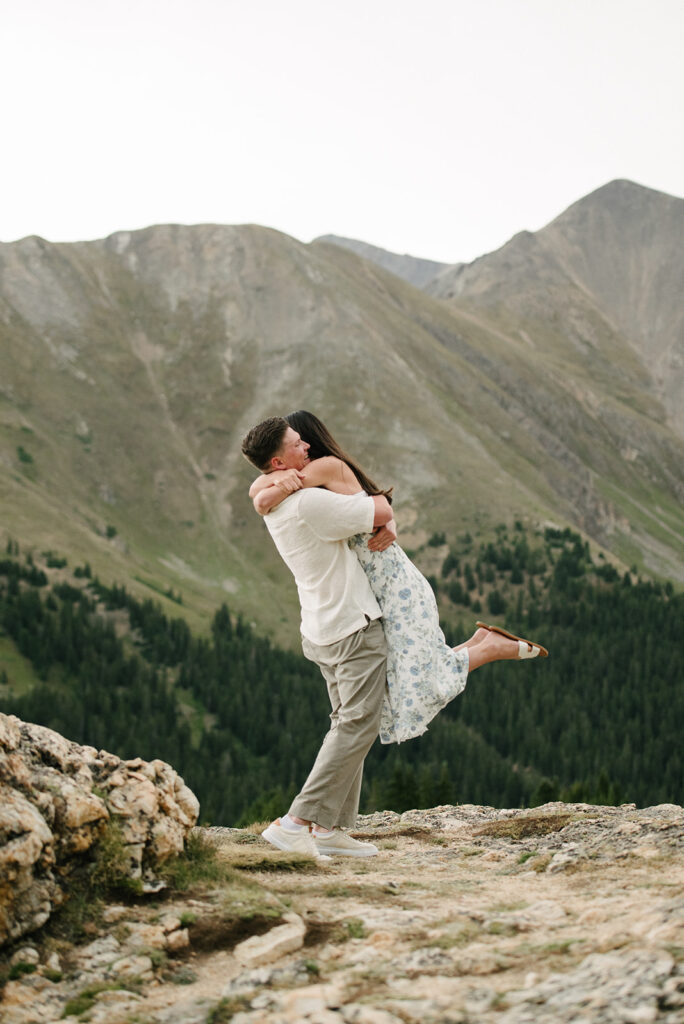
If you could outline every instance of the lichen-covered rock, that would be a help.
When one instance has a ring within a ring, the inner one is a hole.
[[[50,729],[0,714],[0,945],[39,928],[65,899],[70,869],[95,845],[110,819],[118,820],[132,878],[139,878],[168,857],[181,851],[199,813],[199,802],[171,766],[161,761],[123,760],[110,753],[74,743]]]

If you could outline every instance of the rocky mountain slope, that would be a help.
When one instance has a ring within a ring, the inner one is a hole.
[[[93,242],[54,245],[34,237],[0,247],[0,486],[2,535],[89,563],[106,580],[125,579],[140,597],[181,590],[185,613],[194,625],[207,624],[207,611],[225,599],[282,638],[291,638],[296,611],[293,589],[245,495],[252,473],[238,452],[246,429],[265,415],[300,407],[314,409],[382,482],[395,484],[397,513],[405,544],[417,545],[437,529],[455,537],[466,528],[486,533],[499,521],[570,523],[618,558],[671,579],[684,579],[684,444],[677,430],[675,377],[660,388],[646,365],[647,323],[669,324],[674,314],[667,268],[658,277],[655,253],[668,258],[669,219],[659,215],[640,249],[635,227],[629,256],[623,257],[622,207],[616,209],[610,188],[572,207],[578,266],[591,246],[593,217],[609,240],[595,266],[617,263],[595,295],[541,254],[538,279],[517,278],[500,254],[440,277],[439,296],[428,295],[351,251],[321,241],[308,245],[261,227],[161,226]],[[633,334],[625,335],[620,325],[633,314],[638,281],[655,282]],[[679,357],[675,326],[656,343],[660,367]],[[632,199],[648,212],[654,193]],[[512,249],[541,247],[533,235]],[[623,278],[633,298],[619,305]]]
[[[537,233],[522,232],[497,251],[468,264],[447,268],[426,286],[430,293],[458,304],[465,300],[478,308],[496,312],[534,344],[553,335],[555,344],[575,361],[589,361],[597,347],[611,363],[616,380],[627,350],[631,349],[640,361],[645,385],[664,405],[669,423],[684,437],[684,305],[681,298],[684,275],[684,200],[648,189],[629,181],[617,179],[580,200]]]

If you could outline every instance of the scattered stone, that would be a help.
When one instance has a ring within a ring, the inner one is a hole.
[[[115,923],[123,919],[130,913],[130,909],[124,906],[116,905],[112,905],[104,908],[102,915],[102,919],[104,923],[109,924]]]
[[[262,936],[253,936],[237,945],[234,950],[234,954],[238,962],[248,967],[254,967],[273,962],[288,953],[293,952],[302,947],[306,930],[304,922],[296,914],[290,914],[287,923],[274,928]]]
[[[298,961],[291,965],[279,968],[263,967],[243,972],[231,980],[223,990],[222,995],[227,998],[244,995],[263,987],[291,986],[304,984],[311,980],[305,961]]]
[[[111,964],[119,955],[121,947],[119,942],[114,935],[109,935],[92,942],[79,950],[77,954],[78,962],[83,970],[90,971]]]
[[[167,936],[162,926],[140,922],[127,922],[128,934],[123,945],[127,952],[146,949],[163,949],[167,942]]]
[[[153,963],[149,956],[143,955],[129,956],[118,959],[109,965],[109,974],[122,979],[151,976],[153,972]]]
[[[179,929],[167,935],[165,944],[168,951],[174,953],[186,948],[190,945],[189,933],[188,929]]]
[[[37,965],[40,960],[40,956],[37,950],[32,947],[22,947],[14,953],[10,960],[10,965],[21,964]]]
[[[398,1017],[386,1010],[374,1008],[374,1007],[356,1004],[349,1004],[342,1008],[342,1016],[346,1024],[402,1024],[402,1018]]]
[[[62,970],[61,962],[59,956],[56,952],[52,952],[46,960],[45,965],[50,971],[54,972],[58,972]]]
[[[427,948],[419,949],[405,956],[391,961],[388,966],[388,970],[395,975],[405,975],[409,976],[435,974],[443,974],[445,970],[454,969],[454,959],[447,953],[439,948]]]

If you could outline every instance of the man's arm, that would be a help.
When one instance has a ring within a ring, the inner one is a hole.
[[[299,514],[321,540],[328,541],[345,540],[356,534],[372,532],[375,523],[381,525],[391,517],[391,510],[389,504],[384,497],[370,497],[361,492],[354,495],[340,495],[322,488],[313,487],[304,490],[298,508]]]

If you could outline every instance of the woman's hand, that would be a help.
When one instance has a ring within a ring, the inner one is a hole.
[[[368,546],[371,551],[385,551],[397,538],[397,529],[395,520],[393,518],[385,525],[377,529],[368,541]]]

